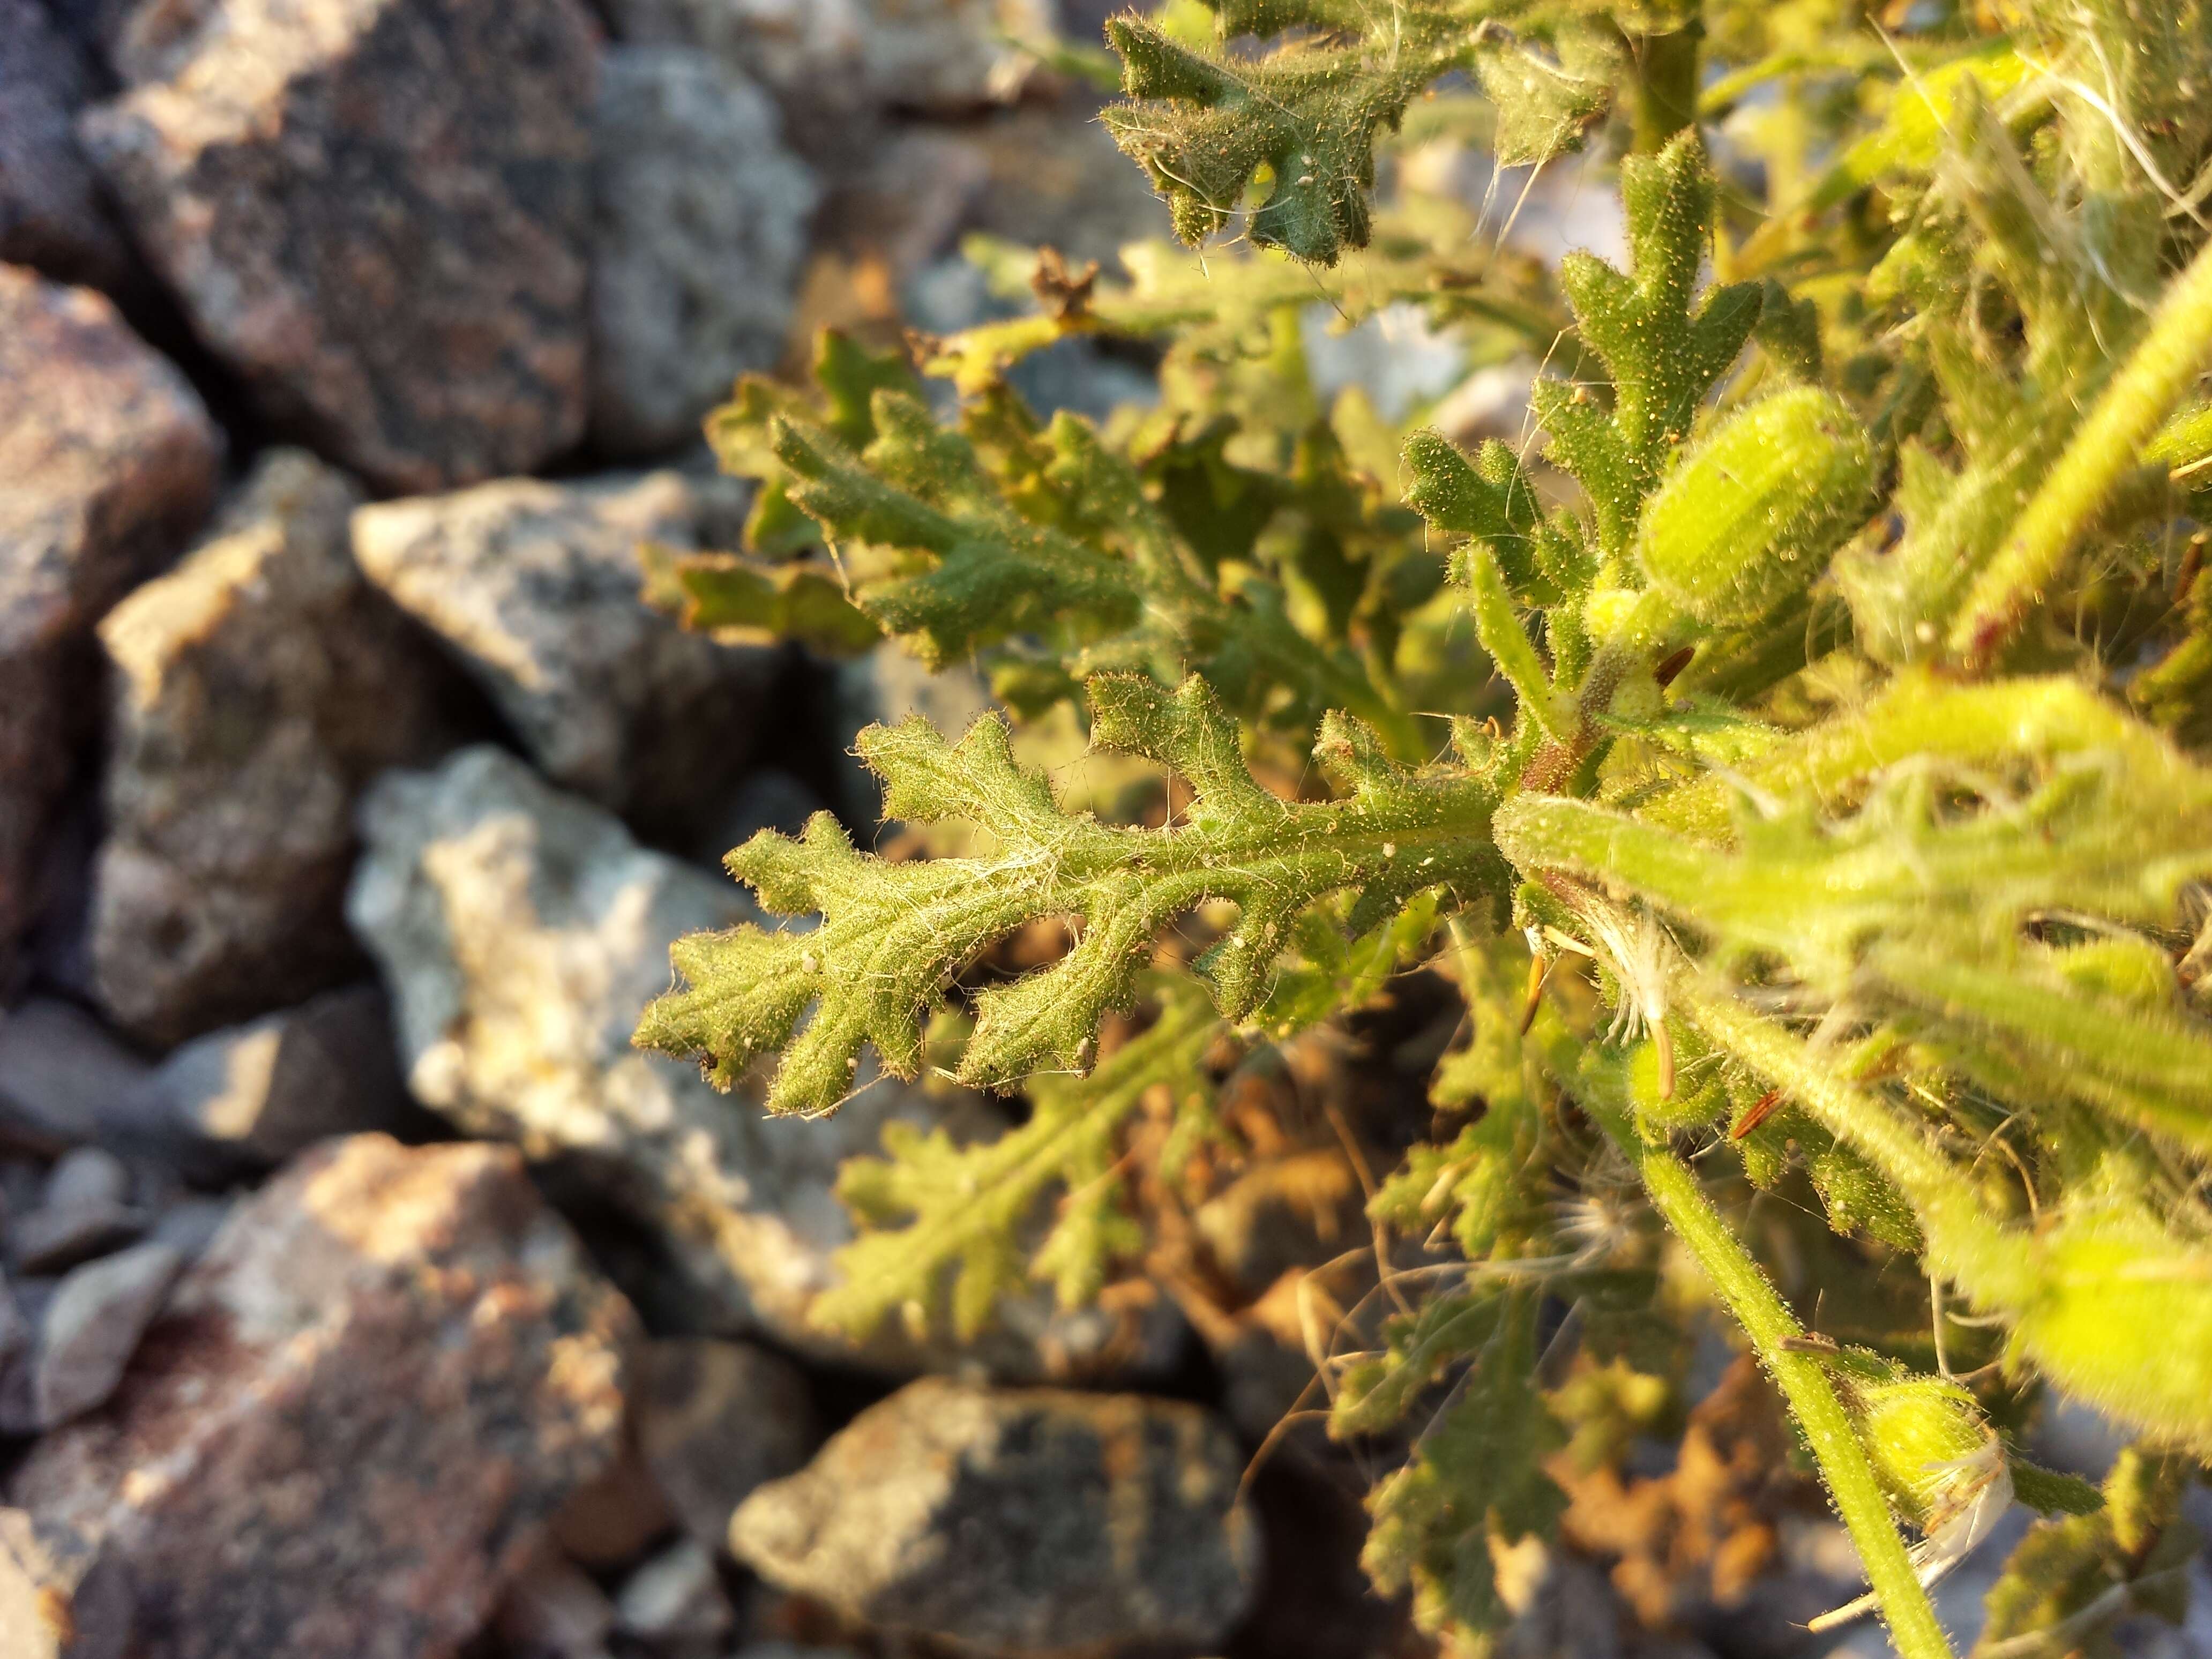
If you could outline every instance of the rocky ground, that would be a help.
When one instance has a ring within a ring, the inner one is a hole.
[[[879,1083],[828,1123],[775,1122],[627,1041],[676,935],[751,914],[713,860],[753,830],[832,805],[865,830],[874,805],[843,750],[857,726],[945,696],[890,654],[835,669],[793,650],[714,644],[640,603],[636,544],[730,545],[746,497],[706,462],[696,425],[740,371],[793,367],[817,327],[960,326],[986,303],[953,244],[977,228],[1103,259],[1165,216],[1091,118],[1097,100],[1006,43],[1048,21],[1087,35],[1107,8],[1072,0],[0,0],[0,1653],[7,1659],[719,1659],[956,1652],[1341,1656],[1421,1650],[1358,1573],[1358,1495],[1373,1472],[1300,1435],[1249,1480],[1249,1458],[1304,1383],[1298,1283],[1359,1227],[1355,1176],[1325,1131],[1297,1141],[1196,1217],[1214,1289],[1064,1316],[1040,1299],[972,1345],[895,1329],[855,1347],[806,1319],[852,1227],[831,1183],[894,1120],[980,1137],[1008,1121],[1000,1102]],[[1662,1644],[1686,1659],[1784,1659],[1804,1650],[1792,1621],[1849,1595],[1835,1529],[1778,1468],[1781,1431],[1747,1372],[1720,1370],[1676,1464],[1575,1492],[1574,1552],[1512,1564],[1522,1648],[1602,1659]],[[1143,367],[1084,347],[1058,351],[1025,389],[1089,413],[1146,392]],[[1446,406],[1467,427],[1519,419],[1526,369],[1474,375]],[[1367,343],[1316,349],[1317,370],[1388,387],[1431,369]],[[1601,243],[1609,226],[1562,195],[1538,198],[1526,228]],[[1281,1085],[1337,1088],[1343,1056],[1315,1050]]]

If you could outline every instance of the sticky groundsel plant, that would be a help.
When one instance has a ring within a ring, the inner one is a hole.
[[[895,1316],[975,1328],[1033,1276],[1079,1303],[1145,1248],[1135,1125],[1162,1180],[1234,1133],[1218,1107],[1224,1066],[1358,1008],[1423,963],[1456,983],[1468,1016],[1432,1079],[1438,1115],[1368,1206],[1396,1309],[1370,1347],[1327,1359],[1334,1433],[1407,1448],[1370,1495],[1370,1571],[1449,1642],[1479,1651],[1503,1620],[1495,1553],[1559,1525],[1558,1456],[1595,1389],[1553,1386],[1563,1340],[1618,1360],[1633,1322],[1678,1323],[1650,1241],[1670,1237],[1774,1382],[1866,1568],[1871,1604],[1911,1659],[1948,1652],[1925,1589],[2019,1500],[2044,1511],[1990,1601],[1986,1656],[2094,1648],[2124,1613],[2172,1609],[2190,1547],[2179,1497],[2212,1446],[2212,579],[2200,575],[2212,413],[2195,391],[2212,351],[2212,10],[2094,0],[1863,16],[1854,7],[1453,0],[1207,0],[1109,23],[1127,98],[1105,118],[1194,245],[1232,231],[1205,259],[1132,249],[1125,283],[979,246],[997,280],[1033,265],[1037,308],[915,353],[954,395],[942,415],[906,358],[825,338],[813,393],[750,381],[709,428],[726,464],[762,483],[744,554],[653,556],[652,588],[701,627],[794,634],[836,651],[894,636],[932,665],[977,661],[1017,720],[1078,710],[1093,744],[1171,774],[1174,811],[1151,825],[1070,806],[994,713],[956,735],[915,719],[860,737],[890,819],[971,826],[960,855],[886,862],[823,813],[797,840],[763,831],[727,863],[788,926],[688,938],[637,1036],[730,1085],[758,1071],[774,1112],[835,1110],[869,1046],[891,1073],[1029,1091],[1030,1117],[994,1145],[896,1137],[843,1180],[863,1232],[817,1316],[856,1332]],[[1322,409],[1304,367],[1299,314],[1318,301],[1350,319],[1413,305],[1483,356],[1541,356],[1523,446],[1395,433],[1353,393]],[[1417,192],[1376,208],[1377,161],[1437,131],[1479,132],[1501,162],[1615,164],[1628,257],[1519,261]],[[1034,419],[1005,380],[1026,355],[1073,334],[1152,339],[1164,349],[1161,404],[1108,422]],[[2039,1389],[2087,1401],[2137,1437],[2100,1492],[2023,1461],[2010,1437]],[[1778,1291],[1771,1229],[1742,1225],[1746,1195],[1802,1182],[1846,1245],[1794,1305]],[[1926,1297],[1919,1327],[1846,1344],[1803,1324],[1804,1310],[1911,1274]],[[963,975],[993,945],[1040,921],[1069,930],[1057,960],[986,983]]]

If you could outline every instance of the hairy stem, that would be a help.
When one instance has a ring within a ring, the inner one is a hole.
[[[1980,1195],[1921,1128],[1887,1102],[1844,1080],[1797,1038],[1745,1008],[1726,992],[1705,984],[1686,963],[1674,975],[1668,990],[1674,1006],[1717,1044],[1734,1054],[1871,1163],[1905,1194],[1923,1224],[1929,1270],[1953,1280],[1984,1306],[2019,1307],[2033,1297],[2033,1268],[2002,1224],[1990,1216]]]
[[[1819,1464],[1825,1483],[1860,1555],[1885,1622],[1902,1659],[1950,1659],[1952,1650],[1890,1514],[1888,1505],[1866,1451],[1820,1361],[1785,1346],[1803,1330],[1753,1258],[1712,1206],[1689,1167],[1668,1152],[1644,1145],[1621,1112],[1600,1109],[1602,1125],[1623,1153],[1637,1166],[1656,1209],[1692,1252],[1712,1286],[1747,1334],[1761,1363],[1779,1386]]]
[[[2102,394],[1973,586],[1948,637],[1948,653],[1977,672],[1987,667],[2059,576],[2079,537],[2128,471],[2141,463],[2143,447],[2196,380],[2212,349],[2212,244],[2206,245],[2166,290],[2146,336]]]
[[[1694,21],[1686,27],[1670,33],[1643,36],[1632,42],[1637,65],[1633,145],[1638,154],[1655,154],[1698,117],[1700,47],[1704,33],[1702,22]]]

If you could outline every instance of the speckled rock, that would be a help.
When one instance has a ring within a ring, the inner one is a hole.
[[[489,1620],[503,1584],[530,1559],[562,1498],[605,1466],[620,1435],[624,1359],[636,1333],[629,1306],[591,1269],[568,1227],[543,1206],[511,1149],[477,1145],[405,1149],[384,1136],[361,1136],[310,1152],[241,1208],[204,1259],[180,1282],[107,1410],[44,1437],[9,1484],[8,1498],[41,1524],[79,1536],[136,1587],[131,1654],[155,1659],[434,1659],[451,1654]]]
[[[578,0],[144,0],[115,25],[125,94],[81,116],[78,135],[119,198],[140,245],[183,302],[200,337],[246,380],[271,418],[354,470],[391,489],[434,489],[533,467],[580,437],[586,405],[590,131],[596,29]]]
[[[596,112],[593,192],[592,436],[610,454],[655,454],[695,440],[703,414],[727,398],[738,373],[771,368],[781,355],[817,191],[811,170],[783,146],[778,108],[757,84],[703,51],[678,46],[633,46],[611,51],[603,65]]]
[[[1053,0],[611,0],[610,11],[623,38],[643,41],[674,41],[703,46],[769,88],[783,105],[794,137],[808,150],[843,156],[854,153],[874,117],[890,108],[954,116],[1018,94],[1035,59],[1009,44],[1009,37],[1037,39],[1054,15]]]
[[[0,722],[0,982],[4,982],[13,945],[33,914],[33,884],[40,835],[73,765],[73,746],[93,726],[91,626],[126,590],[170,559],[205,516],[215,490],[222,442],[200,400],[182,375],[133,335],[105,298],[88,289],[61,287],[13,266],[0,271],[0,708],[9,712]]]
[[[359,787],[385,766],[426,757],[440,743],[439,690],[448,671],[436,652],[359,572],[350,556],[347,524],[361,493],[349,478],[296,449],[268,453],[204,540],[175,570],[132,592],[102,623],[99,635],[114,668],[106,804],[109,833],[97,859],[89,935],[98,991],[119,1026],[163,1046],[290,1003],[362,972],[360,954],[343,924],[343,891],[356,847],[351,811]]]
[[[1257,1576],[1258,1534],[1237,1492],[1244,1460],[1225,1425],[1195,1406],[1133,1396],[993,1389],[929,1377],[864,1412],[799,1474],[759,1489],[736,1514],[730,1535],[735,1553],[773,1583],[875,1625],[1027,1653],[1090,1650],[1146,1642],[1201,1649],[1222,1637],[1247,1608]]]
[[[0,0],[0,262],[27,265],[64,280],[110,288],[130,270],[128,252],[100,197],[97,177],[77,146],[71,123],[87,93],[85,70],[75,44],[54,29],[39,0]]]
[[[719,645],[643,604],[637,550],[641,540],[697,545],[702,519],[717,509],[704,487],[672,471],[564,483],[521,479],[361,507],[352,520],[354,556],[371,580],[441,639],[503,711],[540,769],[555,781],[643,823],[662,827],[701,811],[744,764],[763,719],[762,702],[780,657],[769,648]]]

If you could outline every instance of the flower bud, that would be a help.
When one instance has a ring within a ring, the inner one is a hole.
[[[1932,1376],[1910,1376],[1895,1382],[1861,1385],[1857,1389],[1862,1432],[1877,1474],[1900,1510],[1924,1530],[1937,1530],[2002,1468],[2002,1450],[1972,1394],[1959,1384]]]
[[[1747,625],[1810,584],[1863,515],[1874,477],[1873,449],[1856,416],[1835,395],[1814,387],[1785,390],[1733,414],[1668,477],[1645,508],[1636,553],[1652,585],[1685,612],[1710,626]]]

